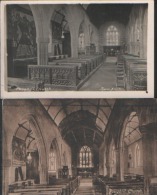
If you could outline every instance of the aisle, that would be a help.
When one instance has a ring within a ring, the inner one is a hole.
[[[116,85],[116,72],[115,74],[116,69],[116,65],[117,58],[115,57],[107,57],[104,63],[84,84],[79,90],[80,91],[110,91],[114,89],[115,89]]]
[[[95,192],[94,188],[92,184],[92,179],[81,179],[80,181],[80,185],[76,192],[75,191],[75,195],[96,195]]]

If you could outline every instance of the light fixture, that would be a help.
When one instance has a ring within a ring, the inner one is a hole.
[[[27,160],[28,164],[31,164],[32,160],[32,157],[30,151],[27,157]]]

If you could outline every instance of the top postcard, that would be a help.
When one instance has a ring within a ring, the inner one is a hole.
[[[72,2],[66,1],[1,1],[1,98],[88,98],[147,98],[154,97],[154,4],[153,0],[123,1],[109,0],[111,1],[85,1],[81,2],[73,1]]]

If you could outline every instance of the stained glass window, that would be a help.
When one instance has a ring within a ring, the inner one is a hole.
[[[80,156],[80,167],[85,167],[83,168],[88,167],[92,167],[92,156],[91,149],[87,146],[83,146],[80,151],[79,158]]]
[[[106,33],[106,42],[108,46],[117,46],[119,43],[119,34],[117,28],[114,26],[109,26]]]

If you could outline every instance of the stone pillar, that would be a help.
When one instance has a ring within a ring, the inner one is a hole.
[[[123,148],[120,148],[116,150],[116,170],[117,180],[120,181],[124,181],[124,153]]]
[[[48,63],[48,50],[49,38],[37,38],[37,57],[38,65],[47,65]]]
[[[44,165],[40,165],[40,184],[47,184],[48,182],[48,170],[46,166]]]
[[[157,125],[156,123],[152,123],[140,127],[140,130],[142,134],[143,153],[143,162],[144,178],[145,182],[144,187],[144,195],[149,195],[149,189],[150,181],[151,177],[157,176],[156,163],[157,165],[156,148],[157,150],[156,142],[157,132],[156,127],[157,129]]]
[[[106,173],[109,178],[110,176],[110,161],[109,152],[107,152],[106,155]]]
[[[71,32],[71,57],[74,58],[78,58],[78,32],[75,30],[71,30],[70,34]]]

